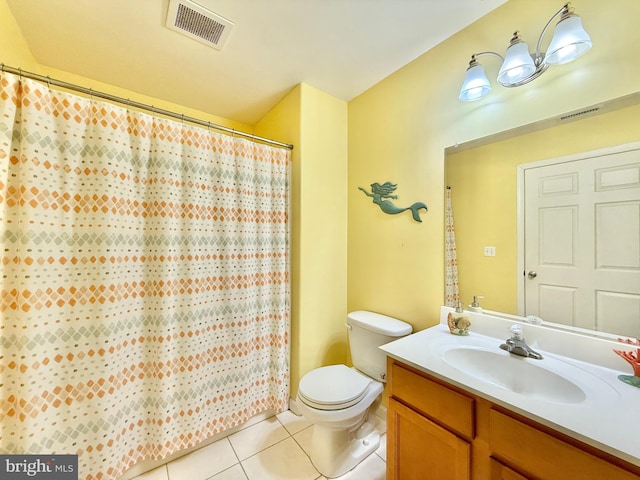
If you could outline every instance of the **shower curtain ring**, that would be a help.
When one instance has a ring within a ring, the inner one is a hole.
[[[157,112],[156,114],[155,106],[153,105],[151,105],[152,119],[152,132],[154,132],[156,127],[156,121],[158,117]]]

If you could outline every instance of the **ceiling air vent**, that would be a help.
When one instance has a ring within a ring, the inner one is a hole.
[[[189,0],[170,0],[166,24],[167,27],[200,42],[219,50],[221,50],[230,35],[233,23],[227,19]]]

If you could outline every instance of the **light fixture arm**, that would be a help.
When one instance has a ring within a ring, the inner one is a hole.
[[[498,57],[503,63],[504,59],[505,58],[501,55],[495,52],[491,51],[484,51],[482,52],[472,54],[470,63],[475,61],[477,56],[478,57],[488,55]]]
[[[570,3],[566,3],[562,8],[551,17],[543,29],[539,37],[537,42],[534,60],[537,67],[544,60],[544,56],[541,51],[541,46],[544,35],[547,31],[553,22],[557,17],[562,16],[569,14],[571,10]]]

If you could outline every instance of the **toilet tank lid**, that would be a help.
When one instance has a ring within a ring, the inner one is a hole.
[[[412,332],[412,326],[404,321],[373,312],[360,310],[352,312],[348,314],[348,323],[351,325],[356,325],[362,328],[384,335],[392,337],[399,337],[407,335]]]

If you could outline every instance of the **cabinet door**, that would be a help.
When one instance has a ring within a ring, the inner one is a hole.
[[[529,480],[524,476],[511,469],[495,459],[491,458],[491,475],[490,480]]]
[[[534,427],[518,420],[504,413],[491,409],[489,413],[490,423],[490,436],[489,443],[492,454],[510,464],[534,478],[549,480],[638,480],[640,477],[584,450],[569,444]]]
[[[470,469],[471,447],[469,443],[412,410],[394,399],[390,397],[388,406],[387,443],[387,480],[470,480]]]

